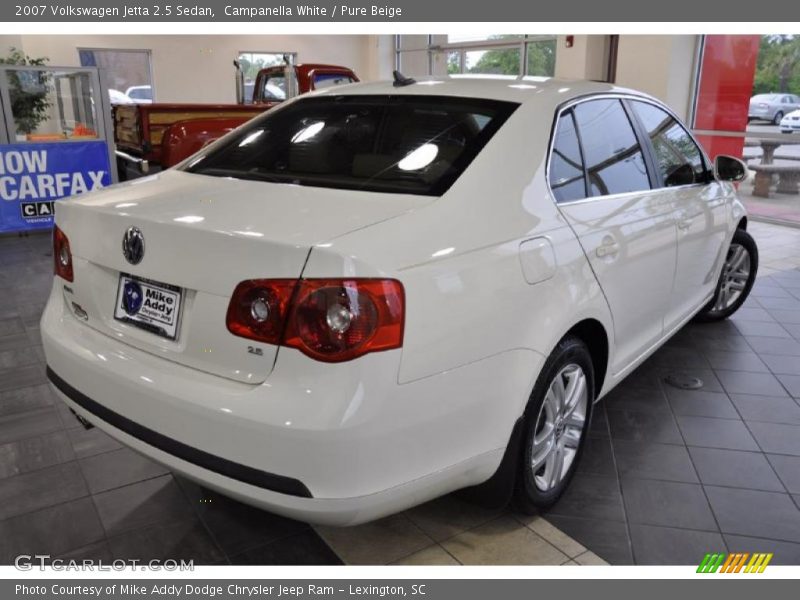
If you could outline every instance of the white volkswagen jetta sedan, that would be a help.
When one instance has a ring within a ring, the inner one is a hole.
[[[394,83],[357,84],[303,96],[250,121],[172,170],[56,204],[55,279],[41,326],[50,382],[73,411],[135,450],[210,488],[283,515],[321,523],[355,525],[468,486],[485,498],[531,510],[552,504],[565,489],[578,461],[595,404],[691,318],[724,319],[744,302],[756,276],[757,252],[733,184],[746,173],[738,160],[720,156],[713,165],[692,136],[667,108],[651,97],[605,84],[549,80],[434,79],[417,82],[398,76]]]

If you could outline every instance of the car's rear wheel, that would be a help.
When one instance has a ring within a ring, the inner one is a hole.
[[[784,115],[783,111],[778,111],[775,115],[773,120],[773,124],[775,125],[779,125]]]
[[[737,228],[727,253],[714,298],[698,313],[696,319],[700,321],[715,321],[727,318],[737,311],[746,300],[755,281],[758,265],[758,251],[755,241],[746,231]]]
[[[591,358],[586,346],[580,339],[569,336],[562,340],[547,360],[538,378],[528,403],[524,417],[524,439],[514,498],[516,507],[524,512],[531,513],[550,506],[557,501],[566,488],[574,472],[581,454],[589,425],[594,397],[594,375]]]

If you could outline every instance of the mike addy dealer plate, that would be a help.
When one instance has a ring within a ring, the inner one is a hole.
[[[171,285],[129,275],[122,272],[120,276],[114,314],[114,318],[163,337],[174,340],[177,336],[181,305],[182,293],[181,288]]]

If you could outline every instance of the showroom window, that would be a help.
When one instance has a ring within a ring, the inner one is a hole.
[[[649,103],[635,101],[631,104],[652,142],[658,167],[666,187],[706,182],[706,167],[701,151],[692,138],[678,122],[665,111]]]
[[[101,75],[108,90],[111,103],[116,104],[148,103],[153,101],[155,97],[152,76],[151,50],[106,49],[78,48],[80,63],[82,67],[99,67]]]
[[[265,68],[285,64],[288,58],[292,63],[296,62],[296,53],[283,52],[240,51],[238,55],[238,61],[241,66],[244,77],[244,101],[248,104],[252,103],[256,79],[259,71]],[[271,84],[278,87],[266,87],[264,99],[275,100],[285,100],[285,81],[282,76],[280,81],[276,78],[271,78]]]
[[[651,189],[642,151],[630,122],[619,99],[604,99],[582,102],[574,108],[575,118],[582,145],[589,185],[590,196],[602,196]]]
[[[516,76],[522,75],[553,76],[555,71],[556,37],[536,35],[505,35],[492,34],[488,35],[397,35],[396,51],[397,66],[405,75],[486,74]]]
[[[747,180],[738,186],[738,195],[752,216],[800,225],[800,186],[800,146],[795,142],[800,130],[800,36],[792,34],[770,34],[766,35],[713,35],[701,36],[690,121],[694,135],[712,160],[721,154],[741,158],[747,164],[749,173]]]

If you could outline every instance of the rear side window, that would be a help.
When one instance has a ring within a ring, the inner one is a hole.
[[[647,190],[651,189],[643,153],[620,99],[600,99],[581,102],[573,110],[582,145],[590,196],[599,196]]]
[[[187,171],[200,174],[303,185],[371,191],[431,195],[441,195],[454,183],[516,108],[515,103],[466,98],[431,96],[343,95],[303,98],[267,112],[246,124],[224,143],[213,148],[186,167]]]
[[[663,110],[651,104],[633,100],[631,104],[650,138],[654,150],[658,168],[665,187],[703,183],[707,181],[707,170],[701,151],[693,139],[676,119]]]
[[[355,82],[352,78],[346,75],[331,73],[315,73],[313,77],[314,89],[323,89],[336,86],[349,84]]]
[[[557,124],[550,163],[549,178],[551,189],[557,202],[567,202],[585,198],[586,194],[583,159],[573,117],[571,110],[561,114]]]

